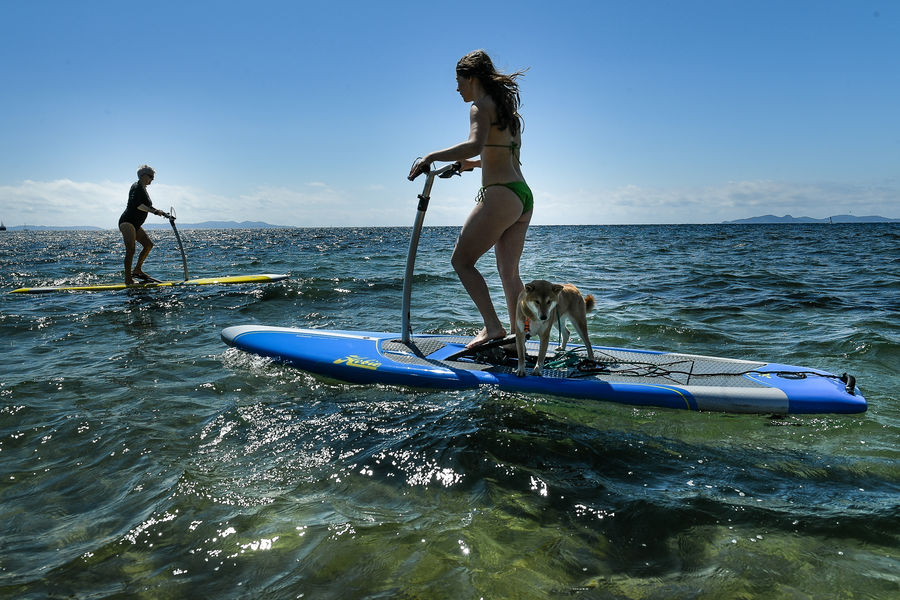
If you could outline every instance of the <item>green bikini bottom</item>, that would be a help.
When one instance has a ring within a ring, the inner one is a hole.
[[[483,202],[486,189],[490,187],[499,186],[505,187],[514,192],[519,198],[523,206],[522,214],[532,210],[534,201],[532,192],[526,182],[522,181],[514,181],[514,182],[490,184],[481,188],[476,198],[476,203]]]

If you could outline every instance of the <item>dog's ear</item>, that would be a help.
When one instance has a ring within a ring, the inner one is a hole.
[[[558,294],[563,290],[564,286],[560,284],[554,284],[552,288],[552,290],[554,294]]]
[[[533,283],[529,283],[524,286],[526,292],[530,293],[534,291],[535,287]]]

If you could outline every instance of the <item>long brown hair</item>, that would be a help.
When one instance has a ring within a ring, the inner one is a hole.
[[[519,88],[516,79],[523,75],[525,71],[519,71],[509,74],[500,73],[495,68],[490,58],[484,50],[476,50],[466,55],[458,61],[456,68],[457,74],[463,77],[475,77],[480,81],[486,92],[493,100],[496,106],[497,114],[497,127],[501,131],[509,127],[512,135],[518,134],[522,128],[522,118],[518,111],[520,104]]]

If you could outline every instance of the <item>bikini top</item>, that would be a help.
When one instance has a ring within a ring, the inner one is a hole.
[[[512,141],[508,144],[484,144],[483,147],[489,147],[508,148],[515,157],[519,165],[521,165],[520,154],[520,145],[514,141]]]

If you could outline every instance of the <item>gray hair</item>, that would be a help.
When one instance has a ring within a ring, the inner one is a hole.
[[[155,170],[151,167],[145,164],[140,167],[137,171],[138,177],[145,175],[155,176]]]

